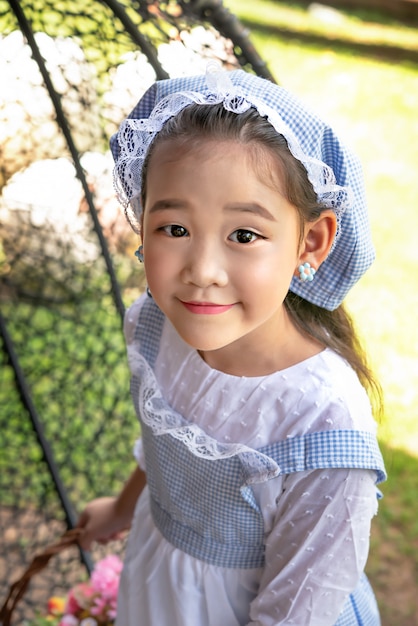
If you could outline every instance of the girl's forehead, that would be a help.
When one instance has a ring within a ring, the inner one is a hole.
[[[194,137],[181,138],[177,137],[173,138],[167,137],[158,141],[150,153],[149,168],[152,164],[184,160],[193,159],[196,166],[204,163],[214,158],[227,160],[232,158],[232,155],[238,155],[242,158],[242,165],[258,172],[258,164],[267,163],[270,171],[279,171],[283,160],[267,147],[256,141],[244,142],[235,138],[218,138],[198,135]]]
[[[235,138],[225,138],[221,139],[210,137],[198,136],[187,138],[176,138],[164,139],[155,148],[155,157],[154,164],[168,162],[175,160],[182,161],[190,158],[198,169],[199,164],[203,164],[214,158],[226,161],[226,165],[238,156],[243,157],[240,161],[243,169],[251,172],[265,184],[276,189],[283,187],[283,158],[261,143],[257,141],[243,142]],[[150,156],[150,166],[151,166],[154,154]]]
[[[201,176],[209,171],[213,173],[213,186],[224,184],[228,187],[233,178],[242,186],[249,179],[253,180],[256,186],[260,183],[262,187],[267,188],[285,197],[284,177],[282,173],[281,162],[273,156],[272,151],[262,146],[256,142],[244,143],[236,139],[217,140],[204,138],[191,138],[189,142],[181,139],[166,139],[156,146],[151,156],[147,170],[144,200],[148,195],[151,186],[161,191],[164,186],[165,178],[170,177],[171,182],[179,177],[184,181],[184,175],[190,175],[193,187],[197,187],[202,181]]]
[[[225,150],[239,144],[236,140],[230,139],[220,139],[208,136],[198,134],[184,137],[174,136],[176,137],[167,136],[160,138],[157,136],[154,147],[151,147],[150,153],[150,160],[156,154],[160,159],[168,155],[176,153],[179,157],[183,156],[187,156],[191,153],[199,155],[201,159],[209,157],[213,152],[223,148]]]

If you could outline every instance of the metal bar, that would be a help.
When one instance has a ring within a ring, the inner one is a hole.
[[[64,512],[66,523],[68,528],[74,528],[76,524],[76,515],[60,476],[58,468],[56,464],[52,450],[44,433],[43,427],[31,397],[30,391],[26,383],[25,376],[21,368],[13,343],[6,326],[6,321],[0,312],[0,335],[3,341],[4,349],[7,358],[14,372],[15,381],[22,402],[29,415],[39,444],[42,450],[43,456],[46,463]],[[81,560],[90,574],[93,568],[93,562],[90,556],[83,550],[79,548]]]
[[[133,22],[127,13],[126,8],[116,0],[100,0],[103,4],[107,5],[121,22],[132,39],[141,49],[147,57],[150,64],[155,71],[157,80],[168,79],[169,75],[162,67],[158,60],[158,56],[154,47],[140,32],[137,25]]]
[[[245,61],[249,63],[256,74],[273,82],[277,82],[275,78],[268,68],[266,64],[256,50],[249,37],[249,31],[223,4],[223,0],[191,0],[190,6],[200,20],[208,21],[218,30],[220,34],[230,39],[233,43],[234,49],[239,48],[241,53],[234,50],[238,60],[243,57]]]

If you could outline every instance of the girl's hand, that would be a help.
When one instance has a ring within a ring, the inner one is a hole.
[[[77,524],[77,528],[83,528],[84,532],[79,541],[80,547],[86,550],[90,550],[92,542],[106,543],[113,539],[118,538],[121,532],[130,528],[137,500],[146,484],[146,477],[143,471],[136,467],[127,481],[119,495],[116,497],[104,497],[93,500],[89,503],[81,514]]]
[[[91,546],[94,541],[103,544],[120,537],[122,531],[129,529],[130,521],[121,516],[117,507],[118,499],[113,497],[104,497],[93,500],[89,503],[81,514],[77,524],[78,529],[83,527],[84,531],[79,540],[80,547],[85,550],[90,550]]]

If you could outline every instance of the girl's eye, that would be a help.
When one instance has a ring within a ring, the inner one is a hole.
[[[178,238],[179,237],[183,237],[187,235],[188,233],[187,229],[179,225],[173,224],[174,225],[170,225],[163,227],[164,232],[169,235],[169,236]]]
[[[254,241],[258,238],[258,235],[250,230],[239,229],[231,234],[230,239],[237,243],[243,244],[250,243]]]

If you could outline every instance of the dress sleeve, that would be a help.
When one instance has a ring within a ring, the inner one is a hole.
[[[350,593],[354,590],[364,569],[368,554],[371,519],[377,511],[376,474],[371,470],[349,469],[303,471],[288,475],[284,480],[275,479],[259,487],[258,498],[263,511],[266,527],[265,566],[257,596],[251,605],[249,626],[276,626],[293,624],[299,626],[334,626]]]

